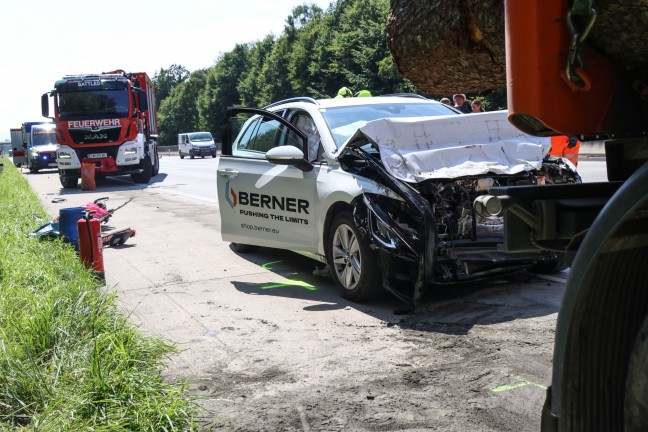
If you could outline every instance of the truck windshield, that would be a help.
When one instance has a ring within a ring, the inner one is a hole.
[[[194,142],[205,141],[212,141],[213,139],[211,133],[207,132],[199,132],[197,133],[193,133],[189,134],[189,137],[190,141]]]
[[[129,113],[129,92],[125,89],[116,89],[114,90],[101,90],[85,91],[63,92],[58,92],[58,101],[59,115],[61,119],[65,119],[96,115],[106,116],[112,118],[123,117],[127,117]]]
[[[32,129],[32,146],[39,146],[43,145],[56,144],[56,137],[55,130],[49,129],[51,130],[36,131]]]

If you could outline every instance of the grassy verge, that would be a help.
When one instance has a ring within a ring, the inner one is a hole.
[[[192,417],[197,406],[185,395],[184,386],[165,383],[160,374],[165,358],[175,351],[173,347],[159,340],[144,336],[119,313],[113,296],[100,288],[100,283],[82,265],[74,249],[58,240],[44,241],[26,236],[48,220],[46,213],[24,179],[8,159],[4,158],[4,170],[0,174],[0,429],[13,429],[65,431],[111,431],[115,430],[152,431],[194,430]]]

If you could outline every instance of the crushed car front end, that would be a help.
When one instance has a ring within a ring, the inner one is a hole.
[[[365,193],[354,202],[354,219],[378,257],[385,288],[405,302],[417,304],[428,286],[453,284],[491,278],[523,270],[554,271],[562,268],[562,255],[551,251],[509,253],[498,248],[503,242],[503,219],[501,215],[478,214],[472,205],[478,197],[486,195],[491,187],[581,182],[579,176],[570,164],[563,159],[547,156],[548,146],[541,140],[528,137],[508,125],[504,112],[462,117],[406,120],[385,119],[370,123],[360,129],[341,150],[339,160],[343,169],[371,179],[392,190],[400,199]]]

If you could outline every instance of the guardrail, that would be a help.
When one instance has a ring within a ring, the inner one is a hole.
[[[164,156],[169,156],[178,155],[178,148],[177,144],[172,146],[158,146],[158,154]],[[221,147],[221,143],[216,143],[217,154],[218,153],[220,153]]]

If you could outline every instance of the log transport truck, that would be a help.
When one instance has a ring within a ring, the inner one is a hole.
[[[56,81],[53,91],[43,94],[41,101],[43,117],[54,118],[56,124],[58,148],[57,153],[58,171],[61,184],[64,188],[77,188],[82,163],[94,164],[96,177],[124,175],[129,174],[135,183],[147,183],[159,172],[159,159],[156,142],[157,130],[154,87],[146,72],[127,73],[120,70],[98,74],[68,75]],[[53,101],[54,116],[50,117],[50,97]]]
[[[548,390],[542,417],[542,431],[648,431],[648,67],[647,44],[639,45],[640,55],[631,52],[628,37],[635,39],[648,29],[646,1],[505,0],[506,58],[509,120],[526,133],[541,136],[573,134],[584,140],[605,140],[608,182],[561,185],[508,187],[491,189],[490,211],[503,211],[505,223],[505,250],[516,251],[542,249],[566,252],[571,267],[557,321],[551,386]],[[622,31],[605,32],[607,26],[620,20],[631,22]],[[619,11],[623,14],[613,21],[608,18]]]

